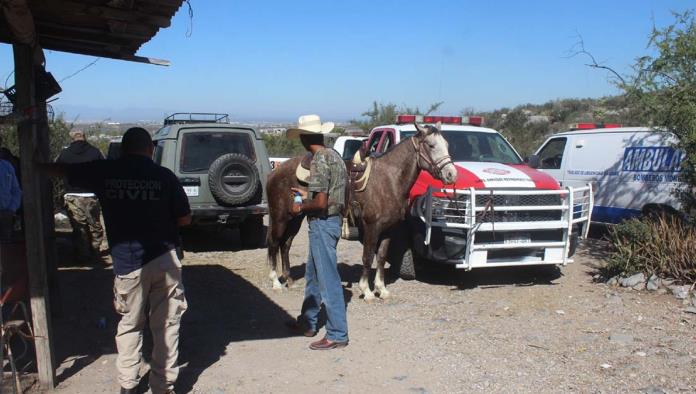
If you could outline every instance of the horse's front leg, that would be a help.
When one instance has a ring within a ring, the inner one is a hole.
[[[377,238],[374,226],[365,226],[364,224],[365,232],[363,238],[363,254],[362,258],[363,262],[363,271],[359,283],[359,287],[364,297],[364,301],[372,301],[375,297],[369,286],[369,276],[371,269],[372,262],[374,257]]]
[[[386,288],[385,281],[385,264],[387,257],[390,242],[390,238],[385,238],[381,240],[377,254],[377,270],[374,283],[375,285],[375,291],[378,293],[380,298],[385,299],[389,297],[390,293]]]

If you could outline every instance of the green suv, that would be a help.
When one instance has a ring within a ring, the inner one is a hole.
[[[261,137],[255,130],[249,127],[230,124],[228,114],[200,113],[176,113],[164,119],[164,126],[153,135],[155,147],[154,158],[155,162],[173,171],[186,191],[191,207],[194,226],[226,225],[239,228],[242,243],[246,246],[261,246],[265,239],[263,217],[267,212],[265,185],[267,176],[271,170],[267,152]]]

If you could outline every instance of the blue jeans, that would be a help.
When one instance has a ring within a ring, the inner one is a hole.
[[[325,219],[314,219],[309,221],[309,254],[305,274],[306,286],[301,318],[308,324],[311,329],[316,331],[319,312],[322,302],[325,307],[327,317],[326,330],[326,338],[332,341],[339,342],[348,341],[346,310],[346,305],[341,282],[337,267],[337,260],[336,247],[341,234],[341,216],[332,216]]]

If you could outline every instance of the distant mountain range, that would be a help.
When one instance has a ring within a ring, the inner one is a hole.
[[[152,107],[148,108],[136,107],[111,108],[79,105],[64,104],[57,102],[53,105],[56,115],[62,114],[67,121],[81,123],[101,123],[111,122],[128,123],[133,122],[150,123],[148,122],[158,123],[162,121],[166,116],[175,112],[187,112],[187,110],[158,108]],[[239,117],[231,112],[230,119],[234,122],[240,122],[253,124],[274,123],[292,124],[296,122],[296,118],[265,116],[262,119],[258,117]],[[229,113],[226,111],[219,111],[225,113]],[[202,111],[205,112],[214,112],[212,111]]]

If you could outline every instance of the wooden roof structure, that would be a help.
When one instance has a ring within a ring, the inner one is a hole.
[[[38,44],[44,49],[117,59],[162,65],[169,65],[168,61],[135,55],[141,46],[153,38],[160,29],[170,26],[171,19],[181,6],[184,0],[19,0],[28,6],[33,17]],[[13,39],[8,25],[0,22],[0,42],[12,43]]]

